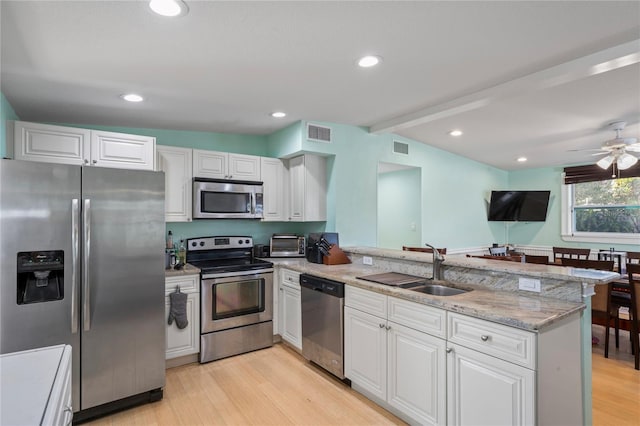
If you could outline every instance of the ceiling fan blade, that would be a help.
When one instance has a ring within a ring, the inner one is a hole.
[[[640,144],[635,144],[625,147],[626,152],[627,151],[636,152],[640,152]]]
[[[566,151],[568,152],[580,152],[597,151],[601,151],[603,150],[599,148],[597,149],[572,149]]]
[[[600,152],[591,154],[589,155],[593,156],[606,155],[610,153],[607,152]]]

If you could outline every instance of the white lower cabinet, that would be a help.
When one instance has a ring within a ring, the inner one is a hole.
[[[181,292],[187,294],[186,309],[188,324],[185,328],[179,329],[175,321],[171,325],[167,324],[166,331],[166,360],[198,353],[200,349],[200,306],[199,275],[188,275],[184,276],[167,277],[165,280],[165,320],[168,320],[170,305],[170,294],[176,291],[178,285]]]
[[[288,343],[299,350],[302,350],[301,307],[301,290],[299,282],[299,273],[285,269],[280,269],[280,285],[278,298],[279,320],[279,327],[281,338]]]
[[[423,305],[370,291],[348,286],[345,291],[345,374],[352,382],[353,388],[411,423],[450,425],[492,425],[583,424],[581,348],[580,312],[558,321],[537,333]]]
[[[448,425],[535,425],[535,372],[531,370],[459,345],[449,343],[450,355],[448,360],[447,377]]]
[[[429,424],[446,424],[446,345],[444,339],[410,327],[407,324],[421,323],[421,328],[429,329],[434,317],[442,317],[433,333],[440,334],[444,320],[444,311],[418,304],[347,286],[345,301],[345,376],[351,380],[354,388],[412,423]],[[401,318],[408,313],[406,323],[389,320]]]

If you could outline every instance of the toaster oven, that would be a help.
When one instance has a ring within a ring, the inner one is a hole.
[[[303,236],[299,236],[292,234],[275,234],[271,237],[270,244],[270,257],[305,257],[306,247],[306,238]]]

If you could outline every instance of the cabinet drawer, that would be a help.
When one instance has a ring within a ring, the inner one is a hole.
[[[281,281],[287,285],[294,287],[300,289],[299,280],[300,273],[295,271],[285,269],[281,269]]]
[[[525,331],[479,319],[448,312],[448,341],[461,345],[531,369],[535,369],[536,337],[535,333]]]
[[[345,305],[386,319],[387,315],[387,296],[379,293],[350,286],[345,286]]]
[[[200,293],[200,275],[188,275],[187,276],[167,277],[165,279],[165,296],[176,291],[177,286],[179,286],[181,292],[186,293]]]
[[[446,338],[446,312],[440,309],[405,300],[389,297],[388,300],[388,320],[395,322],[413,329],[427,333],[442,338]]]

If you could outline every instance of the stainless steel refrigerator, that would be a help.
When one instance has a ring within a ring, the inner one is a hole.
[[[74,421],[140,402],[160,399],[165,381],[164,220],[164,173],[78,166],[0,159],[0,354],[64,343],[73,347],[72,391],[74,408]]]

